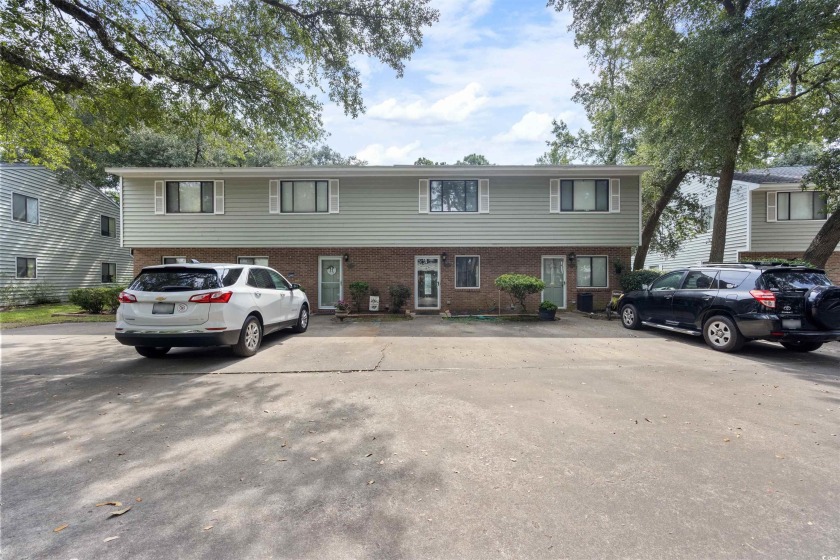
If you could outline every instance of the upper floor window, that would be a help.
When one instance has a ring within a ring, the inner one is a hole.
[[[166,186],[166,213],[214,213],[214,181],[167,181]]]
[[[281,181],[281,213],[329,213],[329,192],[328,181]]]
[[[103,236],[112,237],[116,237],[116,218],[100,215],[101,235]]]
[[[479,212],[478,180],[431,180],[430,185],[430,211],[435,212]]]
[[[111,283],[116,282],[116,263],[101,262],[101,283]]]
[[[827,218],[826,201],[825,193],[818,191],[801,191],[797,192],[779,192],[777,195],[778,215],[777,220],[824,220]]]
[[[36,268],[37,263],[35,258],[23,257],[16,257],[16,278],[31,278],[33,279],[37,277]]]
[[[587,212],[591,211],[606,212],[610,211],[610,189],[609,180],[605,179],[589,180],[561,180],[560,207],[561,212]]]
[[[39,203],[38,199],[20,194],[12,193],[12,218],[16,221],[37,224],[39,223]]]

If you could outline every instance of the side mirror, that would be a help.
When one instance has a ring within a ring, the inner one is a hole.
[[[291,285],[291,289],[293,290],[300,289],[300,284],[296,283],[292,283]]]
[[[643,284],[642,286],[642,290],[647,291],[650,289],[650,285],[648,284]]]

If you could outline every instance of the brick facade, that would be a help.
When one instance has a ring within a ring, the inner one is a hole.
[[[798,252],[784,252],[774,251],[772,252],[743,252],[739,253],[739,260],[744,261],[755,261],[768,260],[771,258],[798,259],[802,259],[802,253]],[[840,285],[840,251],[835,251],[828,260],[825,266],[826,274],[834,284]]]
[[[609,287],[605,288],[582,288],[581,291],[593,293],[595,308],[603,308],[609,299],[612,291],[620,289],[614,263],[619,260],[627,271],[631,264],[629,247],[594,247],[549,246],[545,247],[347,247],[297,248],[134,248],[135,274],[144,266],[161,264],[162,256],[183,256],[203,262],[236,262],[238,256],[267,256],[271,267],[282,273],[292,282],[299,283],[306,291],[314,311],[318,313],[318,256],[349,256],[347,262],[343,262],[343,298],[350,299],[348,285],[355,281],[365,281],[380,292],[382,307],[389,302],[388,287],[394,284],[404,284],[412,290],[412,297],[407,306],[414,310],[415,278],[415,256],[439,256],[446,252],[447,260],[441,267],[440,289],[441,299],[441,311],[464,312],[493,312],[499,307],[500,295],[493,283],[495,278],[504,273],[519,273],[541,277],[542,256],[567,256],[567,309],[574,309],[577,295],[577,266],[569,262],[568,255],[573,252],[578,256],[608,256]],[[476,255],[480,256],[480,289],[455,289],[455,256]],[[539,295],[529,296],[528,310],[535,312],[540,300]],[[510,300],[506,294],[501,295],[502,312],[510,312]]]

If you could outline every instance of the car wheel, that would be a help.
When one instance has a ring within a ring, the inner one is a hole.
[[[823,344],[822,342],[804,341],[798,341],[796,342],[781,342],[782,346],[789,350],[799,352],[809,352],[814,351],[820,348]]]
[[[641,328],[641,321],[636,307],[630,303],[621,307],[620,313],[622,325],[628,329],[635,330]]]
[[[308,327],[309,319],[309,312],[307,306],[303,305],[301,309],[299,315],[298,322],[293,328],[293,332],[298,333],[302,333],[306,331]]]
[[[138,346],[134,348],[140,355],[149,358],[161,358],[165,355],[170,351],[171,347],[148,347]]]
[[[709,346],[715,350],[723,352],[732,352],[740,350],[746,341],[742,334],[739,332],[733,320],[725,316],[719,315],[712,317],[705,322],[703,329],[703,335],[706,342]]]
[[[246,357],[252,356],[256,354],[261,344],[262,338],[262,329],[259,320],[253,316],[249,316],[246,320],[241,330],[238,343],[232,347],[233,353],[239,356]]]

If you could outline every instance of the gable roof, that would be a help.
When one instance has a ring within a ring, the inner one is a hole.
[[[0,162],[0,174],[4,168],[11,171],[16,171],[37,172],[47,174],[53,179],[57,180],[56,174],[49,169],[43,166],[26,163],[12,162]],[[93,192],[97,196],[106,200],[116,208],[120,208],[120,204],[104,193],[103,191],[87,181],[79,182],[78,188],[83,188]]]
[[[735,172],[734,179],[740,181],[757,184],[781,184],[800,183],[803,177],[811,168],[811,166],[788,166],[784,167],[775,167],[754,169],[744,172]]]

